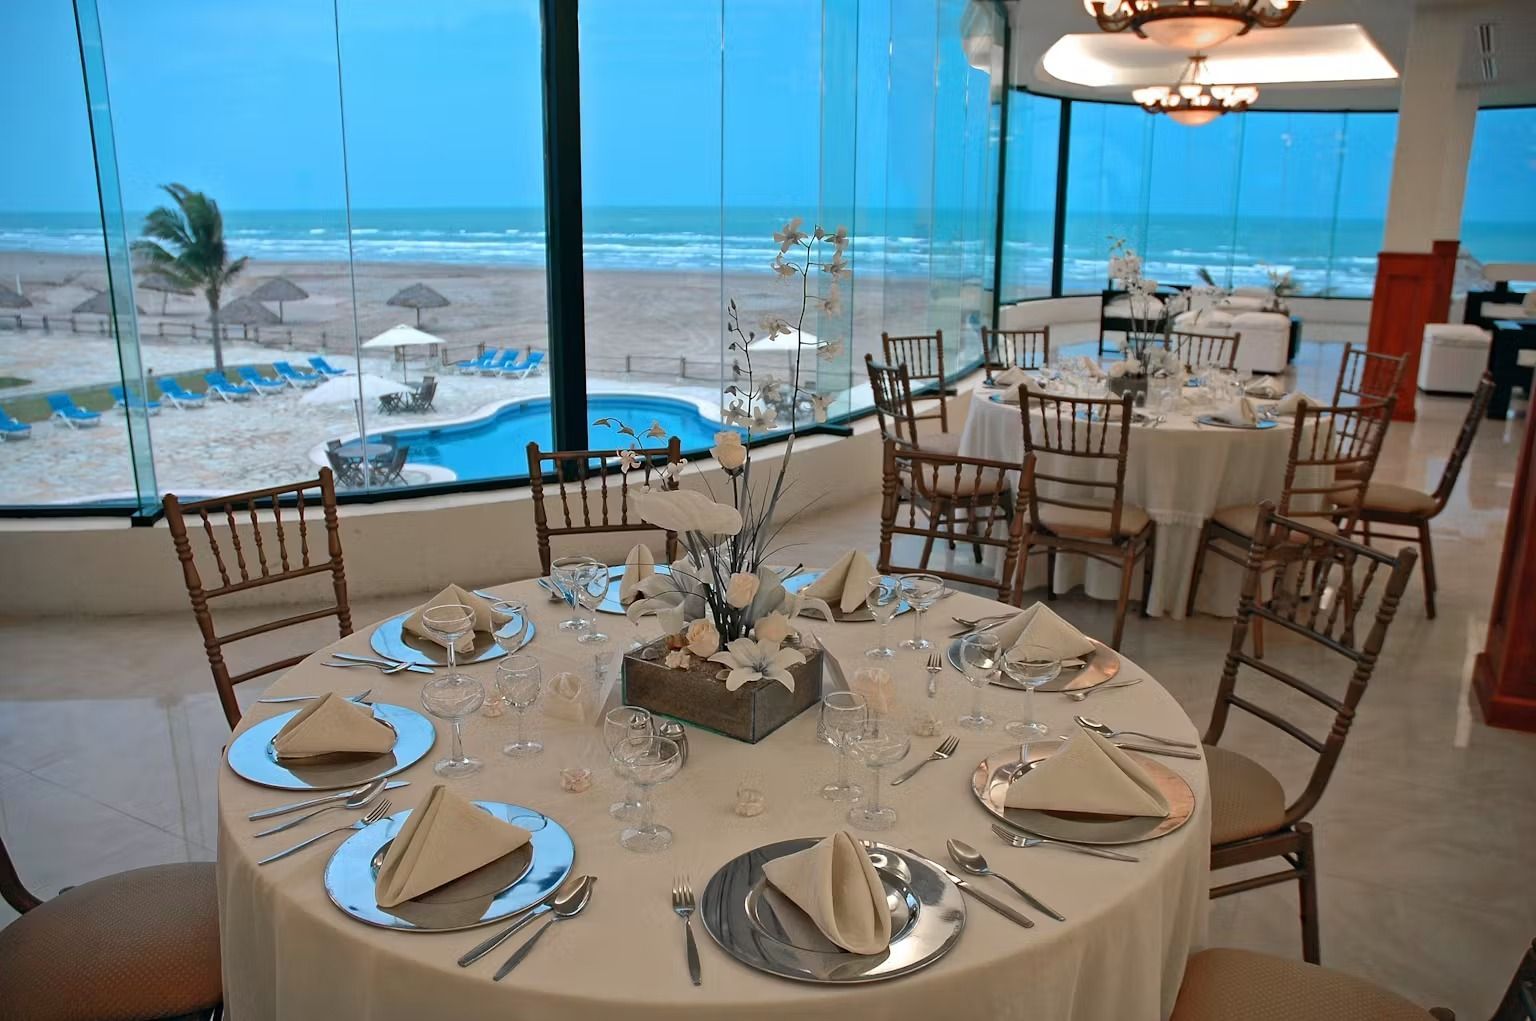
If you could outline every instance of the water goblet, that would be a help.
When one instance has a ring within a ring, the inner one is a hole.
[[[1049,727],[1036,718],[1034,708],[1034,692],[1036,688],[1058,677],[1061,671],[1061,660],[1050,649],[1034,644],[1019,644],[1003,653],[1001,667],[1009,678],[1025,686],[1024,719],[1007,722],[1004,729],[1010,735],[1024,742],[1026,760],[1029,741],[1049,733]]]
[[[904,599],[915,611],[914,638],[900,642],[900,647],[923,651],[933,649],[935,644],[922,636],[922,626],[925,612],[937,602],[944,592],[944,581],[933,574],[917,573],[900,576],[900,587]]]
[[[451,722],[452,744],[450,756],[434,764],[434,772],[446,778],[459,778],[473,774],[481,768],[481,760],[465,755],[462,742],[462,727],[464,719],[473,714],[480,708],[485,696],[484,687],[479,681],[461,674],[454,673],[439,677],[435,677],[423,686],[421,700],[424,707],[432,716]]]
[[[960,649],[960,658],[963,675],[975,691],[970,712],[957,720],[960,725],[971,730],[985,730],[990,728],[995,721],[984,712],[982,705],[982,692],[997,675],[1003,655],[999,638],[995,633],[981,632],[963,636]]]
[[[595,561],[590,557],[577,555],[559,557],[551,562],[550,581],[562,598],[571,609],[573,615],[559,623],[558,628],[563,631],[582,631],[589,625],[586,619],[581,613],[578,598],[578,574]]]
[[[650,735],[628,737],[618,743],[613,752],[613,759],[621,774],[634,785],[639,793],[638,820],[620,833],[620,844],[628,850],[640,853],[649,853],[663,850],[671,846],[673,835],[669,828],[654,821],[654,796],[651,792],[653,788],[675,776],[681,766],[681,750],[676,742],[668,738]]]
[[[446,647],[447,668],[449,676],[457,676],[457,643],[473,631],[475,613],[471,607],[461,604],[442,604],[425,609],[422,617],[423,625],[430,635]]]
[[[611,584],[611,572],[607,565],[593,561],[572,575],[578,605],[590,613],[590,620],[585,624],[577,641],[586,644],[606,642],[610,637],[599,630],[598,617],[599,607],[606,598]]]
[[[870,718],[864,727],[849,743],[850,754],[871,770],[872,776],[869,801],[851,806],[847,814],[848,823],[858,828],[868,830],[887,830],[897,822],[897,813],[895,809],[880,802],[882,768],[900,761],[909,753],[911,741],[909,736],[877,718]]]
[[[877,575],[869,579],[866,600],[867,606],[880,625],[880,635],[878,647],[867,650],[865,656],[871,659],[889,659],[895,657],[895,652],[890,646],[888,638],[889,625],[899,610],[902,599],[902,588],[900,579],[890,576]]]
[[[847,763],[848,747],[851,736],[861,732],[868,720],[868,708],[864,696],[848,691],[834,691],[824,696],[821,703],[818,733],[820,739],[833,746],[837,753],[837,775],[834,781],[823,786],[820,792],[824,799],[836,801],[854,801],[863,794],[862,788],[849,780]]]
[[[613,751],[620,742],[632,736],[648,736],[654,732],[654,722],[649,710],[632,706],[620,706],[608,711],[604,718],[604,741],[610,756],[610,763],[615,773],[625,779],[616,762],[612,760]],[[640,808],[639,794],[633,784],[627,784],[622,799],[610,805],[609,812],[612,817],[625,821],[636,818]]]
[[[503,747],[504,754],[513,757],[527,757],[539,754],[544,749],[541,742],[527,735],[527,713],[536,704],[542,689],[542,671],[540,662],[531,655],[513,655],[503,659],[496,667],[496,688],[516,712],[515,739]]]

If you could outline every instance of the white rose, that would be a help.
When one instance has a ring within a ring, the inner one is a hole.
[[[788,616],[780,612],[773,612],[758,620],[755,625],[756,636],[759,641],[780,644],[795,630],[789,624]]]
[[[747,459],[748,451],[742,443],[740,434],[732,430],[715,433],[715,446],[709,449],[712,456],[726,471],[733,471],[741,467]]]
[[[758,591],[760,584],[760,580],[755,574],[743,573],[736,573],[731,576],[728,582],[726,590],[726,600],[729,605],[738,609],[747,607],[751,604]]]
[[[699,657],[708,657],[720,649],[720,636],[712,621],[707,618],[699,618],[688,624],[685,634],[688,650]]]

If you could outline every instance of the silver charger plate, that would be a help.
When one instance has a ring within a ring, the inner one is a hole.
[[[1253,431],[1271,429],[1276,427],[1277,423],[1272,420],[1260,420],[1254,425],[1242,425],[1223,421],[1210,414],[1197,416],[1195,421],[1201,424],[1225,428],[1241,429]]]
[[[603,602],[597,607],[598,612],[619,615],[626,615],[626,608],[620,601],[621,582],[626,572],[626,565],[620,565],[609,568],[610,583]],[[669,575],[671,570],[668,565],[656,565],[654,569],[657,575]]]
[[[1086,658],[1086,665],[1080,668],[1064,667],[1058,677],[1036,689],[1041,692],[1056,693],[1086,689],[1107,682],[1117,675],[1121,667],[1121,659],[1116,652],[1097,640],[1090,638],[1096,649]],[[960,673],[965,673],[960,653],[963,638],[953,638],[946,651],[949,664]],[[1015,681],[999,671],[998,677],[991,684],[1015,690],[1026,690],[1027,686]]]
[[[1140,842],[1165,835],[1182,827],[1194,813],[1195,796],[1187,781],[1167,766],[1142,753],[1125,750],[1125,754],[1145,770],[1169,804],[1169,815],[1163,818],[1049,811],[1006,807],[1005,800],[1008,787],[1021,773],[1020,745],[1014,745],[991,753],[974,769],[971,789],[985,810],[1003,822],[1031,834],[1083,844],[1112,845]],[[1028,742],[1029,760],[1023,771],[1055,754],[1065,744],[1061,737],[1045,737]]]
[[[431,932],[457,931],[499,921],[544,901],[556,892],[569,875],[574,861],[574,844],[561,824],[532,809],[500,802],[476,801],[472,803],[497,818],[531,831],[530,844],[425,895],[388,909],[378,906],[375,894],[377,874],[385,852],[412,813],[408,809],[374,823],[345,840],[327,862],[323,884],[332,902],[348,915],[367,924],[400,931]]]
[[[898,977],[931,965],[951,949],[965,927],[966,909],[959,889],[933,864],[911,853],[881,843],[865,843],[884,886],[892,923],[892,940],[886,951],[873,955],[851,954],[828,941],[805,913],[769,884],[762,874],[762,864],[813,846],[821,838],[799,838],[769,844],[731,859],[708,880],[700,905],[700,917],[712,938],[730,955],[755,970],[790,979],[816,984],[848,984],[878,981]]]
[[[424,757],[435,744],[436,732],[433,723],[424,715],[407,707],[385,703],[373,703],[373,715],[396,731],[396,741],[392,751],[379,756],[336,756],[310,761],[278,759],[272,746],[275,736],[301,709],[284,712],[260,722],[243,732],[230,743],[226,760],[237,775],[258,785],[289,790],[326,790],[353,787],[400,772]]]
[[[375,652],[387,658],[428,666],[444,666],[447,662],[445,647],[435,641],[405,632],[403,626],[414,610],[387,619],[376,626],[370,636],[370,645]],[[510,652],[488,632],[475,632],[472,652],[456,657],[459,664],[484,662],[505,656]],[[526,619],[527,628],[519,640],[517,649],[529,643],[537,633],[532,619]]]

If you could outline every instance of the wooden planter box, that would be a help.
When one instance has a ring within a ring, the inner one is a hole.
[[[720,664],[697,661],[687,670],[668,669],[662,662],[664,639],[624,656],[622,672],[623,702],[748,743],[756,743],[820,700],[823,674],[822,652],[818,649],[801,649],[807,661],[790,669],[796,683],[793,693],[775,681],[756,681],[729,692],[719,676],[724,668]]]

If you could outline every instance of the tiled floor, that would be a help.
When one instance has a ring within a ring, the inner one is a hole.
[[[1468,697],[1469,659],[1481,647],[1523,422],[1485,423],[1454,499],[1436,526],[1440,616],[1426,622],[1415,578],[1329,790],[1312,817],[1319,837],[1324,962],[1392,987],[1421,1003],[1451,1006],[1463,1019],[1489,1016],[1523,948],[1536,933],[1536,735],[1489,729]],[[214,775],[227,734],[189,613],[174,616],[0,621],[0,829],[29,885],[45,895],[94,876],[156,862],[212,857],[215,812]],[[1204,616],[1190,621],[1132,620],[1124,649],[1170,689],[1198,722],[1206,719],[1230,630],[1227,622]],[[1226,898],[1212,908],[1211,941],[1300,955],[1293,886],[1284,886]],[[1421,398],[1418,423],[1393,426],[1378,477],[1432,488],[1462,418],[1461,401]],[[816,564],[853,542],[874,551],[876,503],[872,500],[793,525],[799,559]],[[1305,748],[1252,724],[1231,727],[1227,740],[1260,758],[1292,785],[1309,764]],[[1339,348],[1308,344],[1299,368],[1301,386],[1315,394],[1330,393]],[[1070,596],[1056,605],[1090,633],[1108,632],[1107,606]],[[354,618],[373,621],[404,604],[355,599]],[[295,649],[320,642],[320,629],[290,638]]]

